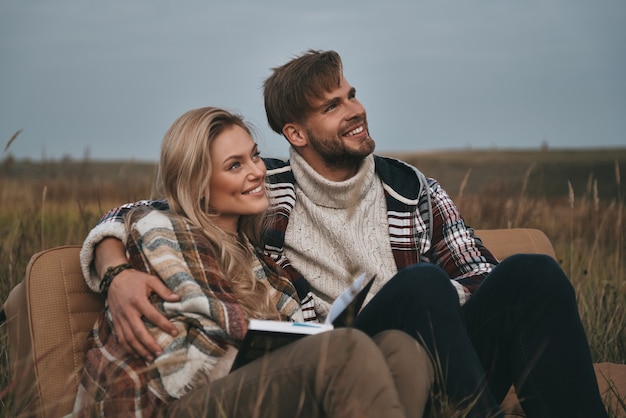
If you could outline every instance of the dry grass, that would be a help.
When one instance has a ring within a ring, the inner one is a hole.
[[[577,293],[581,316],[589,339],[594,362],[626,363],[626,300],[624,218],[624,193],[620,171],[626,164],[626,149],[604,153],[530,153],[472,153],[472,160],[467,159],[467,154],[403,155],[405,159],[414,163],[428,175],[439,179],[458,204],[468,224],[476,228],[534,227],[543,230],[552,241],[560,263],[574,285]],[[153,189],[154,165],[135,163],[104,163],[67,161],[38,163],[20,162],[7,158],[0,162],[0,248],[0,301],[5,300],[9,292],[22,278],[30,255],[43,249],[66,244],[79,244],[104,211],[123,203],[149,197]],[[4,330],[0,327],[0,394],[10,383]],[[10,396],[0,397],[0,416],[10,400]]]

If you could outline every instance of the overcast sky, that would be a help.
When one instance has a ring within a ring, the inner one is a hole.
[[[370,131],[379,152],[480,148],[538,148],[544,142],[553,148],[626,146],[626,0],[430,0],[320,0],[313,2],[293,0],[106,0],[0,0],[0,160],[10,154],[17,158],[71,158],[157,160],[161,138],[171,123],[186,110],[212,104],[242,113],[256,128],[264,155],[281,157],[286,155],[286,140],[270,131],[264,115],[261,87],[271,68],[310,48],[338,50],[344,61],[346,79],[357,88],[357,95],[368,111]],[[6,152],[6,144],[18,129],[24,129]]]

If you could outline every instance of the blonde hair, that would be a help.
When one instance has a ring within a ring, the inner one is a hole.
[[[216,214],[211,212],[209,205],[210,181],[212,171],[210,145],[225,129],[235,126],[241,127],[252,136],[251,130],[241,116],[216,107],[204,107],[186,112],[173,123],[166,133],[162,141],[157,186],[158,191],[166,197],[171,211],[184,218],[207,238],[223,279],[229,282],[236,297],[248,318],[263,318],[280,319],[275,303],[270,300],[266,281],[260,282],[256,279],[252,270],[253,254],[246,243],[245,236],[260,254],[265,213],[241,216],[238,227],[239,236],[225,232],[214,223],[212,219]]]

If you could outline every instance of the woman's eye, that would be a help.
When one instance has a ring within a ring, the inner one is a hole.
[[[242,165],[238,162],[234,162],[236,163],[231,164],[228,169],[231,170],[235,169],[240,167]]]

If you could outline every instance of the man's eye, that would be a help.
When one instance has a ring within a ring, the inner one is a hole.
[[[332,104],[328,106],[325,111],[328,112],[336,108],[337,106],[336,104]]]

